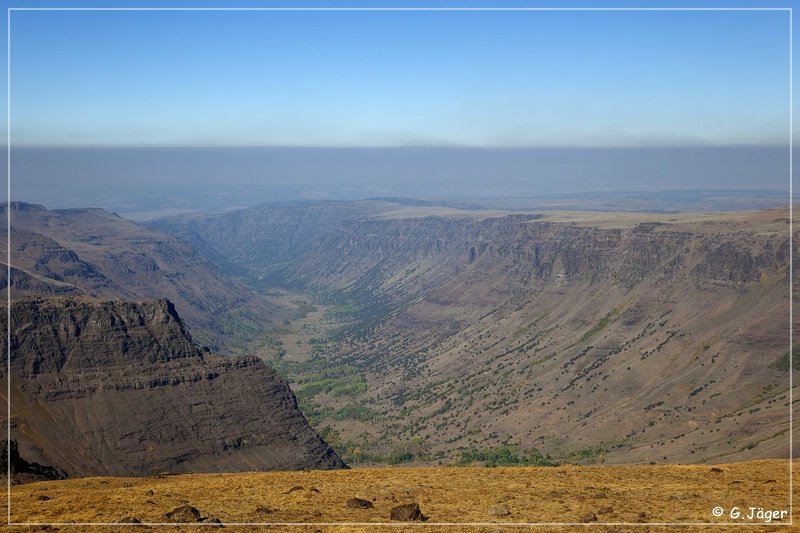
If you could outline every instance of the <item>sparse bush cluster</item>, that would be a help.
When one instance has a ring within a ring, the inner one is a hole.
[[[342,321],[353,321],[329,335],[331,341],[340,341],[346,338],[364,338],[393,311],[393,306],[389,299],[365,288],[371,286],[371,282],[378,274],[373,271],[360,280],[359,286],[346,291],[340,290],[332,290],[321,292],[317,295],[324,304],[332,307],[327,313],[328,317]]]
[[[617,314],[617,309],[614,309],[598,321],[591,329],[584,333],[582,337],[580,338],[580,342],[584,342],[595,335],[600,331],[606,328],[610,321],[613,316]]]
[[[535,447],[526,452],[520,452],[516,446],[506,445],[501,445],[496,447],[480,450],[474,449],[467,451],[462,451],[461,456],[455,464],[462,466],[469,465],[476,462],[481,463],[486,467],[509,466],[553,466],[557,463],[554,463],[549,456],[543,456]]]
[[[789,372],[790,362],[789,351],[787,351],[769,366],[772,368],[780,371]],[[796,344],[792,348],[791,366],[794,371],[800,370],[800,346]]]
[[[372,421],[378,417],[379,413],[360,403],[347,405],[339,408],[318,405],[310,397],[301,397],[299,400],[299,406],[304,415],[312,426],[316,427],[325,420],[334,420],[338,421],[347,420],[366,422]]]
[[[317,310],[317,309],[314,305],[309,303],[305,300],[301,300],[297,303],[297,307],[294,313],[294,319],[301,319],[306,318],[308,314]]]
[[[330,393],[334,396],[354,396],[365,393],[367,389],[367,384],[365,378],[360,375],[352,375],[348,376],[341,376],[327,377],[315,380],[312,378],[299,382],[302,388],[298,388],[297,393],[297,397],[312,397],[322,393]]]
[[[391,442],[386,435],[376,439],[364,433],[360,435],[360,441],[356,442],[342,438],[338,431],[327,425],[317,430],[323,439],[332,447],[347,464],[387,464],[394,465],[411,462],[417,460],[428,462],[444,459],[444,452],[430,453],[427,445],[421,437],[417,436],[407,442],[399,443]]]
[[[231,308],[223,311],[216,316],[216,318],[226,338],[226,352],[234,354],[246,353],[252,343],[262,334],[263,330],[260,320],[252,314],[240,308]],[[202,339],[202,334],[198,339]]]
[[[600,462],[604,462],[607,451],[604,447],[588,447],[569,453],[565,458],[565,462],[593,463]]]

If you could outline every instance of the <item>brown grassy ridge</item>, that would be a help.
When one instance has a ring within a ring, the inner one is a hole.
[[[165,475],[141,478],[85,478],[11,486],[12,523],[52,524],[49,530],[136,531],[130,527],[61,525],[65,523],[115,523],[128,516],[152,524],[164,523],[164,514],[184,504],[196,507],[207,520],[216,518],[227,524],[224,531],[247,531],[259,528],[281,531],[501,531],[532,529],[539,531],[717,531],[740,530],[744,524],[759,523],[758,531],[788,530],[788,518],[765,527],[764,520],[747,520],[750,507],[778,510],[789,510],[789,461],[773,460],[710,465],[579,466],[488,468],[479,467],[381,468],[328,471],[271,472],[262,473]],[[429,520],[423,523],[387,525],[392,506],[416,501]],[[345,502],[355,496],[373,501],[372,509],[349,509]],[[205,531],[194,526],[163,526],[170,530]],[[731,507],[740,507],[743,517],[732,521],[729,515]],[[726,513],[719,519],[711,514],[715,506],[723,507]],[[29,526],[13,526],[11,530],[30,530]],[[720,526],[719,522],[736,522],[730,527]],[[533,527],[523,523],[546,524]]]

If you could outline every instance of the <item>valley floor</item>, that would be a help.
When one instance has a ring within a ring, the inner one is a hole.
[[[495,468],[470,467],[394,468],[230,474],[165,475],[141,478],[86,478],[11,486],[12,524],[51,524],[50,530],[132,531],[129,527],[110,525],[133,518],[152,525],[170,521],[163,515],[187,504],[198,509],[205,523],[216,518],[226,525],[225,531],[249,531],[257,524],[274,531],[375,531],[382,522],[386,531],[521,531],[536,523],[535,531],[713,531],[742,530],[739,526],[759,524],[758,531],[788,530],[790,469],[787,461],[773,460],[711,465],[576,466]],[[416,501],[428,522],[388,523],[392,506]],[[356,497],[372,501],[373,508],[348,508],[347,500]],[[783,519],[765,525],[764,511],[785,511]],[[105,527],[62,526],[58,523],[106,523]],[[198,531],[194,526],[166,529]],[[722,507],[722,515],[717,519],[712,510]],[[31,531],[28,526],[9,529]]]

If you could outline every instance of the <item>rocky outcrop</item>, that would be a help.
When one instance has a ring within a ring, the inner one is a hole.
[[[345,466],[332,449],[308,426],[287,383],[260,360],[252,357],[230,358],[207,353],[195,345],[169,300],[135,303],[120,301],[99,302],[84,297],[23,300],[12,304],[10,331],[11,376],[3,364],[0,375],[11,381],[12,433],[26,459],[58,468],[72,476],[107,475],[144,475],[162,472],[196,472],[323,468],[340,468]],[[6,344],[6,310],[2,309],[2,344]]]
[[[437,277],[437,267],[427,271],[431,287],[480,260],[490,263],[501,261],[508,265],[508,275],[520,280],[609,283],[628,289],[655,276],[668,281],[681,274],[698,287],[736,286],[757,281],[762,272],[774,273],[784,267],[788,259],[788,234],[757,237],[746,227],[739,233],[724,232],[724,223],[697,227],[653,221],[608,228],[551,221],[538,214],[510,214],[505,216],[475,217],[466,212],[459,216],[421,216],[402,218],[384,215],[399,206],[379,201],[280,204],[267,204],[225,214],[183,216],[151,222],[151,226],[172,234],[188,238],[216,256],[223,257],[257,273],[267,273],[270,281],[290,287],[380,288],[383,283],[416,261],[440,264],[448,272]]]
[[[49,466],[30,462],[19,455],[18,442],[15,440],[3,440],[0,444],[0,476],[5,476],[10,472],[13,484],[29,482],[51,480],[63,479],[67,476],[57,469]]]

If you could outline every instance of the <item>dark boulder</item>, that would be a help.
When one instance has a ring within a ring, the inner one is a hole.
[[[355,497],[349,499],[346,503],[346,507],[350,508],[367,509],[375,507],[371,501]]]
[[[164,514],[163,517],[166,521],[177,523],[195,523],[201,521],[201,514],[198,509],[188,505],[184,505]]]
[[[391,509],[390,518],[391,520],[402,521],[425,521],[429,518],[421,513],[418,503],[409,503],[402,505],[396,506]]]

